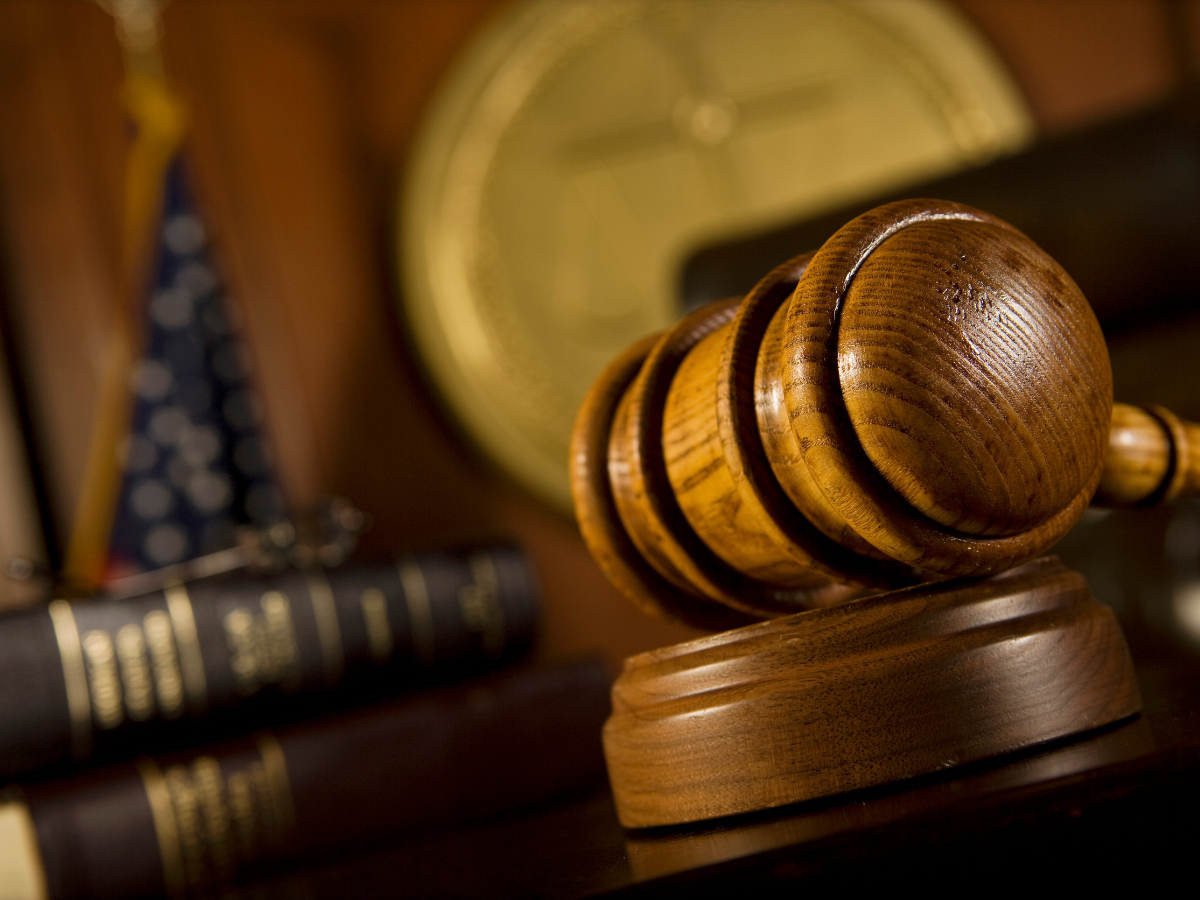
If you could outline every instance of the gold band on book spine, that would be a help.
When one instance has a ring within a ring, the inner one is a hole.
[[[48,611],[53,625],[62,663],[71,727],[71,744],[72,754],[75,759],[87,758],[91,748],[92,729],[91,706],[80,637],[71,605],[66,600],[57,599],[48,604]]]
[[[44,866],[39,847],[35,828],[28,808],[25,803],[17,801],[0,803],[0,895],[7,900],[48,900],[49,896]]]
[[[481,632],[483,648],[489,657],[496,658],[503,654],[506,638],[506,626],[503,608],[499,600],[499,581],[493,558],[487,554],[475,554],[468,559],[474,579],[473,591],[460,591],[459,599],[464,621],[474,625]]]
[[[434,641],[432,617],[426,583],[423,572],[417,563],[410,561],[404,561],[397,564],[409,617],[412,642],[415,656],[422,665],[431,665],[434,660]]]
[[[183,897],[187,888],[176,818],[169,792],[162,774],[153,760],[145,759],[138,762],[137,768],[142,780],[150,807],[162,865],[165,891],[169,898]]]
[[[139,760],[138,769],[151,811],[163,874],[163,890],[172,899],[195,895],[224,895],[244,867],[263,859],[284,857],[292,850],[295,834],[295,811],[285,755],[275,736],[262,732],[253,739],[259,759],[239,753],[220,759],[207,753],[162,769],[152,759]]]
[[[290,840],[295,830],[295,814],[292,793],[285,755],[276,737],[268,732],[261,732],[255,736],[255,742],[260,754],[264,767],[271,800],[283,840]]]
[[[203,658],[198,638],[193,609],[188,592],[182,584],[174,584],[166,587],[164,593],[179,653],[179,661],[188,704],[193,713],[199,713],[205,708],[207,701],[207,689]]]
[[[337,615],[336,602],[332,588],[324,572],[318,569],[305,571],[305,578],[316,623],[318,636],[321,648],[326,681],[331,685],[335,685],[341,681],[344,668],[345,653]]]

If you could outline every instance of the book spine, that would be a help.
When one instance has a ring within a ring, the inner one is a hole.
[[[0,776],[9,778],[170,738],[189,739],[241,721],[314,710],[332,698],[361,697],[440,676],[469,673],[517,656],[531,645],[538,619],[537,585],[527,560],[516,548],[496,547],[463,554],[422,554],[385,565],[352,565],[333,570],[292,571],[272,579],[193,583],[123,601],[73,602],[54,600],[49,606],[0,618]]]
[[[19,822],[18,839],[0,855],[25,872],[23,883],[45,886],[40,896],[64,900],[102,897],[209,896],[266,870],[363,849],[386,838],[474,822],[562,800],[603,784],[604,765],[599,736],[608,708],[609,681],[600,663],[584,662],[552,669],[527,669],[452,688],[446,688],[167,759],[144,759],[33,788],[0,807],[0,818]]]

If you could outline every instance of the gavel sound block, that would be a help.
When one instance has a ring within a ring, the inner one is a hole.
[[[1130,506],[1167,500],[1200,486],[1200,431],[1164,410],[1113,406],[1110,367],[1101,331],[1084,297],[1062,268],[1015,228],[985,213],[941,200],[893,203],[853,220],[816,252],[795,258],[767,275],[746,298],[701,309],[667,332],[634,345],[602,374],[581,408],[571,447],[572,484],[579,522],[589,548],[610,579],[639,607],[721,634],[631,658],[616,685],[604,742],[619,815],[627,827],[671,824],[759,809],[888,782],[999,754],[1111,723],[1138,712],[1141,703],[1124,639],[1111,612],[1092,599],[1082,578],[1041,555],[1076,522],[1090,501]]]

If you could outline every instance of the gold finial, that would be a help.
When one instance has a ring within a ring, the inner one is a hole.
[[[137,330],[131,318],[144,289],[153,250],[153,236],[161,212],[163,181],[182,143],[187,121],[185,106],[168,87],[160,49],[162,0],[96,0],[99,6],[113,16],[124,56],[125,78],[122,96],[126,110],[138,130],[127,155],[126,168],[120,299],[116,306],[112,338],[102,378],[98,408],[85,467],[84,482],[67,551],[64,577],[86,584],[98,585],[104,578],[109,538],[121,480],[116,448],[128,429],[131,411],[128,383],[137,352]]]
[[[157,46],[161,36],[161,10],[166,4],[165,0],[97,0],[98,5],[114,18],[118,37],[122,47],[135,51],[147,51]]]

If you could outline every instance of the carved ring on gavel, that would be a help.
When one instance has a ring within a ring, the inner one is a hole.
[[[702,627],[717,630],[840,601],[861,593],[957,576],[993,574],[1038,556],[1066,533],[1091,501],[1127,506],[1166,500],[1200,486],[1199,433],[1165,410],[1113,405],[1109,359],[1098,323],[1080,290],[1058,264],[1015,228],[986,213],[945,201],[911,200],[886,205],[853,220],[815,253],[797,257],[770,272],[745,299],[703,307],[663,334],[640,342],[611,364],[589,393],[576,424],[571,450],[573,496],[585,541],[610,579],[640,607]]]

